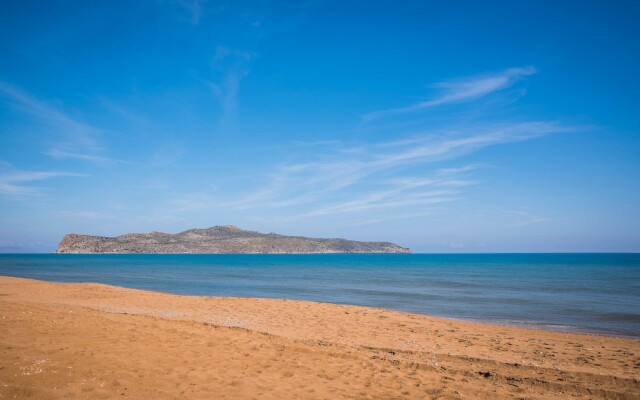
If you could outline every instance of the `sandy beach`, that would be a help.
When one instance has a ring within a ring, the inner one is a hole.
[[[465,322],[372,308],[286,300],[180,296],[94,284],[61,284],[0,276],[0,399],[27,398],[53,399],[64,398],[104,399],[112,398],[331,399],[339,398],[476,399],[518,398],[523,399],[640,399],[640,340],[526,329]]]

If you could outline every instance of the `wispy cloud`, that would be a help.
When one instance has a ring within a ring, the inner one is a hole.
[[[75,141],[86,147],[95,147],[96,143],[94,135],[99,133],[100,131],[92,126],[75,120],[64,113],[58,110],[28,93],[16,87],[5,82],[0,81],[0,93],[11,100],[25,112],[35,117],[39,120],[61,128],[68,136],[72,136]]]
[[[154,151],[150,160],[147,165],[150,167],[156,167],[167,166],[175,163],[187,152],[185,145],[180,141],[170,141],[158,144]]]
[[[4,162],[0,172],[0,194],[7,196],[44,195],[41,188],[32,184],[35,182],[42,181],[54,178],[67,177],[83,177],[88,175],[70,172],[52,171],[32,171],[18,170],[10,167]]]
[[[90,211],[84,211],[80,210],[76,211],[69,211],[63,210],[65,211],[57,211],[56,214],[63,217],[68,218],[90,220],[103,220],[114,219],[113,215],[104,212]]]
[[[330,153],[317,154],[316,159],[303,163],[282,164],[268,175],[266,186],[244,197],[229,204],[235,208],[301,207],[305,209],[298,215],[307,217],[334,214],[365,212],[370,210],[419,208],[456,200],[464,187],[477,184],[477,179],[471,179],[466,175],[483,166],[477,164],[446,168],[428,167],[429,164],[451,160],[487,147],[528,140],[548,134],[574,130],[555,122],[533,121],[476,128],[474,132],[459,131],[433,134],[426,134],[396,141],[348,147],[334,147]]]
[[[440,95],[432,99],[420,102],[403,107],[376,111],[363,115],[363,121],[370,121],[382,118],[415,112],[437,106],[454,103],[459,103],[474,100],[500,90],[510,87],[517,81],[522,78],[536,73],[536,68],[529,66],[528,67],[512,68],[508,69],[497,74],[460,79],[436,83],[431,87],[441,90]]]
[[[52,141],[57,143],[44,153],[55,158],[73,158],[91,162],[117,162],[121,161],[100,154],[103,150],[98,138],[104,131],[84,122],[80,122],[54,107],[21,89],[8,83],[0,81],[0,95],[8,99],[21,111],[35,118],[34,122],[46,126],[48,131],[51,131]]]
[[[448,202],[455,200],[455,192],[444,190],[413,192],[401,190],[387,190],[368,194],[357,199],[333,204],[327,207],[318,208],[306,213],[301,214],[301,217],[330,215],[348,213],[358,213],[371,210],[380,209],[396,209],[417,206],[425,206]]]
[[[249,64],[256,54],[230,49],[223,46],[218,46],[212,61],[212,69],[215,76],[213,80],[208,82],[209,86],[213,92],[221,108],[222,112],[221,123],[226,124],[232,121],[235,116],[237,111],[239,90],[241,80],[249,73]]]
[[[186,22],[195,25],[201,24],[200,23],[204,6],[209,0],[159,0],[159,4],[163,3],[174,7],[178,10],[177,15],[177,19],[181,22]]]
[[[67,159],[75,159],[97,163],[106,163],[110,164],[119,163],[129,163],[119,159],[89,154],[75,153],[66,152],[56,148],[53,148],[49,150],[42,153],[57,159],[69,158]]]
[[[190,212],[203,210],[208,208],[215,204],[215,200],[211,195],[203,193],[196,193],[194,194],[184,194],[169,200],[168,203],[174,211],[183,212]]]
[[[389,222],[390,221],[394,221],[410,219],[420,219],[426,217],[432,216],[436,212],[437,208],[434,208],[427,210],[416,212],[412,212],[408,213],[404,212],[382,213],[378,214],[378,216],[370,218],[360,218],[356,220],[349,221],[344,224],[346,226],[356,226],[371,225]]]
[[[551,219],[547,217],[535,214],[527,211],[519,210],[508,210],[503,212],[505,221],[503,225],[507,227],[519,227],[550,221]]]
[[[196,25],[200,23],[201,15],[202,17],[203,6],[208,0],[190,0],[188,1],[182,1],[183,5],[190,11],[191,15],[191,20],[192,24]]]
[[[147,126],[152,125],[153,119],[146,115],[130,107],[125,106],[115,101],[103,96],[98,96],[97,100],[105,111],[115,116],[118,120],[127,122],[130,124],[134,124],[137,126]]]

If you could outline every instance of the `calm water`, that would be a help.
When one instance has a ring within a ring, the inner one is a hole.
[[[530,325],[559,330],[597,332],[640,337],[640,254],[524,254],[416,255],[0,255],[0,274],[63,282],[92,282],[181,294],[223,296],[284,298],[381,307],[446,317],[477,320],[516,325]]]

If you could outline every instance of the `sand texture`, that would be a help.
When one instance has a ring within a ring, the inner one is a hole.
[[[93,284],[59,284],[0,276],[0,399],[29,398],[54,399],[110,399],[114,398],[159,399],[489,399],[515,398],[520,399],[640,399],[640,340],[524,329],[456,321],[372,308],[283,300],[179,296]]]

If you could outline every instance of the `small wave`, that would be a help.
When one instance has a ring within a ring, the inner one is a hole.
[[[464,318],[464,320],[481,323],[485,323],[503,326],[512,326],[524,328],[539,329],[560,332],[575,333],[610,336],[633,338],[640,338],[640,332],[626,332],[615,329],[610,330],[598,328],[593,328],[582,326],[532,321],[497,319]]]

